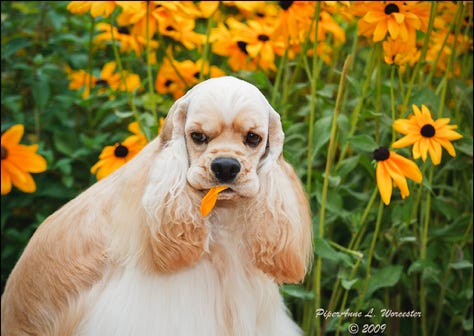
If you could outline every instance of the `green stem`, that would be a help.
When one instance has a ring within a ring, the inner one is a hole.
[[[285,48],[284,54],[283,55],[280,61],[277,72],[274,86],[273,87],[270,103],[274,107],[278,110],[280,109],[280,106],[276,106],[276,99],[280,88],[282,75],[284,71],[284,69],[286,69],[288,54],[288,48]],[[283,116],[282,114],[282,119],[286,121],[286,114],[285,112]]]
[[[428,192],[425,207],[425,215],[421,233],[420,256],[420,260],[422,261],[426,259],[426,253],[428,237],[429,225],[430,218],[431,198],[431,193]],[[420,277],[420,309],[422,314],[421,321],[421,327],[422,335],[424,336],[428,335],[426,327],[426,319],[427,315],[426,306],[426,302],[425,283],[423,279],[423,271]],[[432,165],[429,172],[428,183],[430,186],[432,183],[434,167]]]
[[[362,260],[362,257],[361,257],[357,259],[356,263],[352,269],[349,279],[350,282],[355,276],[356,272],[358,269]],[[346,303],[348,298],[349,290],[345,290],[344,294],[339,311],[341,311],[341,312],[345,310]],[[338,336],[340,332],[340,326],[342,322],[343,319],[339,318],[341,319],[338,319],[338,323],[336,329],[336,336]],[[330,310],[329,307],[328,310]]]
[[[428,48],[434,21],[436,14],[436,10],[437,2],[433,1],[432,0],[431,5],[430,16],[428,26],[423,45],[418,62],[416,64],[414,69],[409,83],[408,88],[404,97],[402,107],[402,111],[406,110],[411,94],[412,89],[417,76],[420,71],[421,65],[424,64],[425,59]]]
[[[351,127],[349,133],[347,137],[349,139],[354,135],[359,119],[360,113],[364,104],[364,100],[371,82],[373,72],[376,64],[375,60],[379,53],[379,49],[378,45],[372,49],[370,59],[366,66],[366,77],[358,103],[353,112],[351,118]],[[347,152],[349,145],[347,141],[343,147],[336,166],[336,171],[344,159]]]
[[[441,317],[441,313],[444,305],[445,299],[444,299],[449,278],[452,268],[448,267],[442,282],[441,292],[438,300],[437,309],[435,316],[435,320],[432,335],[436,335]],[[449,264],[451,264],[455,259],[457,250],[462,250],[468,239],[472,239],[472,235],[473,217],[471,216],[469,224],[465,231],[462,239],[459,245],[454,245],[451,249]]]
[[[134,117],[138,124],[140,129],[143,130],[143,129],[137,108],[136,109],[134,98],[132,94],[128,89],[125,75],[121,59],[120,54],[118,50],[114,32],[113,20],[113,16],[111,14],[110,19],[111,30],[112,46],[114,55],[119,71],[121,80],[128,98],[128,101],[134,115]]]
[[[204,45],[201,58],[201,67],[199,75],[199,82],[203,81],[205,78],[205,69],[207,64],[210,68],[209,56],[210,44],[210,35],[212,27],[214,23],[213,17],[217,10],[217,7],[216,10],[211,14],[207,20],[206,32],[206,36]],[[209,71],[208,76],[210,73],[210,69],[209,67]]]
[[[395,104],[395,99],[394,86],[395,86],[394,82],[395,70],[396,70],[395,66],[392,66],[391,70],[390,79],[390,87],[391,107],[391,115],[392,121],[393,123],[396,119],[395,115],[396,111]],[[391,142],[392,144],[395,140],[396,136],[395,130],[392,126],[392,136]]]
[[[93,44],[93,40],[95,28],[95,21],[94,17],[90,16],[91,20],[91,24],[89,30],[88,51],[88,62],[87,66],[88,68],[87,72],[89,75],[88,82],[86,90],[89,89],[89,94],[92,87],[92,76]],[[86,124],[90,125],[91,123],[92,117],[92,113],[91,108],[92,100],[88,99],[87,102],[87,119],[88,123]]]
[[[357,250],[360,244],[360,242],[365,233],[366,227],[366,220],[369,213],[372,208],[374,202],[378,193],[378,191],[377,187],[375,187],[373,192],[366,207],[362,216],[359,224],[361,228],[353,235],[349,244],[349,249],[356,250]]]
[[[151,62],[150,47],[150,38],[151,40],[149,29],[149,17],[150,7],[148,4],[147,8],[146,19],[146,56],[147,68],[148,88],[149,96],[151,103],[151,111],[155,125],[157,130],[159,129],[159,123],[156,108],[155,93],[153,83],[154,83],[153,78]],[[147,131],[142,133],[147,134]],[[158,134],[157,133],[152,136],[157,135]]]
[[[355,311],[359,311],[362,305],[365,298],[365,294],[367,290],[369,279],[370,279],[371,263],[372,260],[376,242],[378,237],[382,220],[383,211],[384,205],[380,199],[375,227],[373,236],[368,255],[367,261],[366,276],[364,282],[363,288],[359,295],[359,300],[356,307]]]
[[[357,251],[359,245],[360,239],[356,239],[357,236],[361,238],[364,234],[366,226],[366,220],[375,200],[378,191],[376,186],[373,192],[365,209],[363,213],[358,226],[359,228],[352,236],[351,242],[349,243],[349,247],[344,249],[352,252],[350,253],[358,257],[362,257],[362,253]],[[334,284],[331,293],[332,293],[329,302],[327,310],[331,311],[336,302],[338,302],[340,294],[341,287],[340,286],[340,279],[338,278]],[[340,246],[335,243],[331,242],[331,245],[336,246]],[[359,243],[354,244],[355,240]],[[358,265],[357,263],[357,267],[354,269],[357,269]],[[356,246],[355,249],[352,247]],[[361,261],[359,259],[358,263]]]
[[[314,55],[313,53],[313,74],[308,76],[311,80],[311,89],[310,112],[309,120],[308,139],[307,166],[306,182],[306,186],[307,194],[311,196],[312,186],[312,169],[313,147],[314,119],[315,120],[316,97],[317,85],[317,81],[319,72],[319,68],[317,65],[317,48],[318,42],[316,37],[313,44]],[[315,36],[317,35],[319,19],[320,7],[320,3],[318,2],[315,7],[315,12],[313,20],[315,20]]]
[[[351,61],[351,56],[349,55],[345,60],[340,79],[333,117],[332,121],[331,130],[326,163],[321,202],[319,225],[319,237],[324,238],[324,230],[325,214],[329,181],[335,149],[337,130],[337,125],[340,106],[342,95],[344,90],[344,86],[348,68]],[[314,275],[314,290],[316,302],[316,307],[320,307],[321,303],[321,277],[322,259],[318,256],[316,263],[316,271]],[[316,334],[320,335],[321,332],[319,318],[316,321]]]

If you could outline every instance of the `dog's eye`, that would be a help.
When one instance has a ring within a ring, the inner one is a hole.
[[[193,141],[197,144],[204,144],[208,142],[208,138],[205,134],[197,132],[193,132],[192,134],[191,132],[191,137]]]
[[[262,139],[260,136],[252,132],[248,132],[246,136],[245,137],[245,142],[248,146],[253,147],[255,147],[259,145]]]

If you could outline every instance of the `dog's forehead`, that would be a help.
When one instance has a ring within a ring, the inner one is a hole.
[[[188,110],[188,118],[196,117],[203,114],[219,115],[224,121],[230,123],[239,115],[244,114],[249,118],[261,120],[265,124],[268,119],[268,115],[270,108],[269,103],[257,87],[245,81],[232,77],[221,77],[210,79],[199,84],[190,91]]]

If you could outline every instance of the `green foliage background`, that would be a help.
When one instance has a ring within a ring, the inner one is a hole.
[[[210,61],[226,71],[256,84],[281,113],[286,136],[285,157],[292,163],[308,190],[312,207],[315,238],[315,266],[302,285],[282,286],[282,292],[293,316],[308,334],[345,334],[351,319],[318,318],[314,315],[317,308],[335,311],[364,311],[386,309],[397,311],[422,311],[423,318],[384,318],[379,315],[356,322],[386,323],[388,335],[417,335],[472,334],[472,255],[473,185],[472,142],[473,122],[472,79],[472,16],[469,20],[470,50],[454,61],[462,65],[461,77],[435,76],[426,84],[422,68],[407,105],[427,105],[435,116],[441,109],[464,137],[454,143],[457,155],[454,159],[443,151],[443,162],[438,167],[418,162],[425,175],[422,185],[410,183],[411,196],[402,201],[396,188],[389,207],[382,204],[377,193],[372,153],[376,147],[390,145],[392,134],[391,103],[401,107],[412,68],[394,82],[391,78],[394,68],[382,62],[382,48],[367,44],[357,37],[355,24],[345,26],[348,41],[336,51],[331,67],[308,56],[307,69],[296,61],[287,61],[280,86],[276,88],[276,76],[257,71],[232,73],[222,57],[213,56]],[[5,2],[1,3],[2,27],[2,89],[1,104],[2,132],[17,122],[24,124],[26,130],[23,143],[39,143],[39,152],[48,160],[48,171],[34,175],[38,190],[32,194],[23,194],[16,189],[1,198],[1,226],[2,238],[1,271],[2,291],[7,277],[35,229],[47,216],[95,182],[95,178],[89,171],[104,146],[120,141],[128,134],[127,125],[133,120],[127,94],[117,92],[114,99],[92,94],[89,99],[83,99],[78,92],[69,90],[65,66],[85,70],[89,61],[89,42],[92,19],[89,15],[74,15],[66,10],[67,2]],[[173,100],[171,96],[142,94],[134,97],[135,106],[146,118],[149,99],[156,99],[159,116],[165,116]],[[146,59],[123,54],[124,63],[138,73],[146,73]],[[114,60],[111,48],[95,50],[93,66],[97,72],[103,65],[100,60]],[[343,89],[339,83],[346,55],[352,55]],[[338,91],[342,93],[336,123],[333,125]],[[194,51],[188,51],[191,60],[201,57]],[[325,173],[328,160],[332,163],[329,174]],[[400,151],[409,158],[409,149]],[[324,235],[317,234],[322,224]]]

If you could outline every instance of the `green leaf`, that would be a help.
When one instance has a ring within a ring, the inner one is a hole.
[[[340,164],[339,169],[337,170],[338,176],[339,174],[342,178],[343,177],[353,171],[356,167],[359,161],[359,155],[355,155],[347,158],[343,160]]]
[[[471,268],[473,267],[473,264],[470,262],[466,260],[462,260],[454,263],[450,263],[449,266],[454,269],[457,270]]]
[[[339,253],[331,247],[327,241],[322,238],[318,237],[317,236],[314,240],[314,247],[315,253],[321,257],[321,258],[330,260],[334,261],[338,261],[339,259]]]
[[[359,135],[353,136],[349,138],[349,143],[352,149],[362,152],[372,152],[379,147],[378,145],[371,136],[364,134]]]
[[[35,102],[37,106],[41,109],[43,109],[47,104],[49,100],[50,94],[50,86],[49,81],[48,81],[46,76],[39,76],[39,77],[36,81],[31,84],[32,94]]]
[[[29,47],[32,44],[31,39],[23,38],[14,38],[2,45],[2,59],[5,59],[11,56],[21,49]]]
[[[330,260],[336,262],[343,262],[350,267],[352,264],[349,256],[343,253],[337,251],[324,239],[317,236],[314,240],[314,248],[315,254],[319,256],[324,259]]]
[[[373,272],[369,280],[365,297],[367,298],[371,297],[373,293],[377,290],[381,288],[394,286],[399,280],[401,276],[402,272],[402,265],[390,265],[380,269],[371,271]]]
[[[318,120],[314,125],[313,134],[314,134],[313,141],[313,150],[314,155],[329,141],[331,128],[332,116],[327,116]]]
[[[341,284],[343,288],[347,290],[351,289],[354,284],[360,279],[356,278],[351,280],[343,279],[341,280]]]
[[[305,289],[301,286],[297,285],[285,285],[281,287],[281,292],[288,296],[303,300],[312,300],[314,297],[314,293]]]

